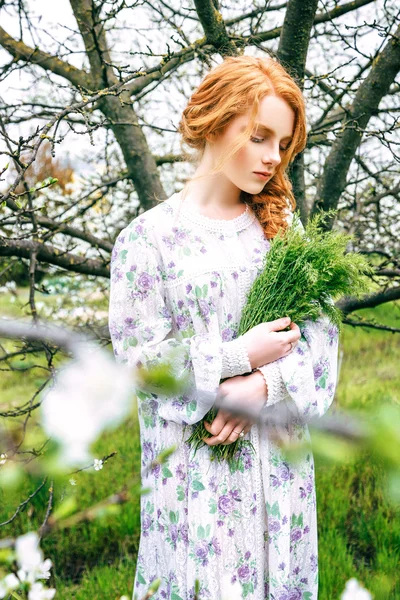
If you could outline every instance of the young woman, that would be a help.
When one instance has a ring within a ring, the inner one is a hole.
[[[132,221],[117,237],[112,256],[109,324],[116,360],[148,369],[169,359],[175,377],[189,376],[189,383],[182,395],[163,395],[137,389],[143,468],[163,450],[175,444],[177,449],[166,465],[142,471],[142,484],[152,490],[141,498],[141,534],[133,596],[142,599],[153,579],[162,578],[155,599],[193,600],[195,578],[201,582],[199,599],[221,600],[223,575],[242,585],[242,597],[251,600],[317,600],[317,532],[313,457],[308,451],[298,464],[288,464],[280,451],[279,438],[308,439],[308,429],[298,421],[277,429],[272,440],[264,426],[220,409],[209,429],[211,436],[195,456],[185,440],[220,395],[233,403],[245,400],[259,411],[282,406],[304,418],[324,414],[332,402],[336,383],[337,351],[337,330],[324,318],[300,328],[284,319],[259,325],[238,338],[237,330],[249,288],[260,271],[269,242],[280,229],[288,227],[295,203],[285,169],[306,144],[305,109],[301,91],[283,67],[272,58],[230,57],[208,73],[190,99],[179,124],[183,142],[198,151],[197,170],[184,189]],[[211,444],[235,442],[239,438],[252,442],[244,445],[236,468],[211,460]]]

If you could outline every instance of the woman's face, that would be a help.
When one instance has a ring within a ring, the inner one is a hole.
[[[259,194],[266,184],[274,175],[281,161],[281,156],[290,141],[293,133],[295,115],[293,110],[283,99],[269,94],[260,101],[259,110],[256,121],[258,123],[252,133],[252,137],[246,143],[232,158],[224,167],[222,171],[230,181],[240,189],[250,194]],[[249,112],[233,119],[225,131],[213,144],[213,155],[219,159],[226,151],[227,146],[233,143],[237,137],[245,128],[249,120]],[[256,172],[268,172],[267,177],[260,177]]]

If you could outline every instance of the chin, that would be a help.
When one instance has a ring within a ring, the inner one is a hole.
[[[259,185],[245,185],[240,187],[241,190],[246,193],[251,195],[255,195],[261,193],[264,189],[267,182],[266,182]]]

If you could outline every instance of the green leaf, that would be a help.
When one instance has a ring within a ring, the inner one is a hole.
[[[137,577],[138,582],[142,584],[146,584],[146,582],[142,575],[141,575],[139,571]]]
[[[139,399],[143,401],[149,399],[147,398],[151,398],[151,394],[144,392],[140,390],[136,390],[136,395]]]
[[[173,477],[173,475],[171,471],[165,466],[162,469],[162,474],[164,478],[168,478]]]
[[[205,531],[203,527],[204,526],[198,526],[197,533],[197,537],[200,539],[204,539],[205,537]]]
[[[181,270],[177,273],[177,277],[181,277],[183,275],[184,271],[182,270]]]
[[[201,288],[197,285],[196,284],[195,290],[195,294],[197,298],[201,298],[202,296],[202,292]]]
[[[193,490],[197,491],[201,491],[205,489],[205,486],[199,480],[195,480],[192,482],[192,486]]]
[[[273,504],[273,505],[271,509],[270,514],[273,516],[277,516],[279,519],[280,517],[279,505],[277,501]]]
[[[195,401],[191,401],[187,406],[187,413],[189,417],[194,411],[195,411],[197,406],[197,402]]]
[[[75,497],[70,496],[65,499],[58,507],[53,513],[52,518],[56,521],[61,520],[71,515],[76,512],[77,508],[77,501]]]
[[[171,523],[176,524],[178,521],[179,515],[177,510],[176,514],[174,511],[170,511],[169,516]]]
[[[126,278],[129,280],[127,281],[133,282],[135,278],[135,274],[131,271],[130,271],[126,273]]]
[[[187,256],[189,256],[191,254],[191,250],[187,247],[186,246],[183,250],[183,253]]]

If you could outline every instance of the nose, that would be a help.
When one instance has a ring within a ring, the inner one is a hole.
[[[272,165],[274,167],[280,164],[281,160],[280,152],[279,147],[279,143],[275,143],[271,142],[264,150],[264,154],[262,158],[263,163]]]

